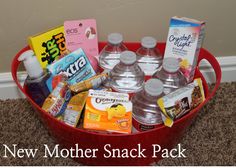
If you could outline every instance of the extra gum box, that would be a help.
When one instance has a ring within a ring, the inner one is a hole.
[[[51,72],[53,76],[60,74],[65,74],[68,78],[68,83],[71,85],[82,81],[88,79],[92,77],[96,74],[89,61],[83,50],[80,48],[69,54],[57,61],[47,67],[50,72]]]
[[[176,16],[171,18],[170,23],[169,31],[166,44],[165,52],[164,54],[164,58],[170,57],[174,57],[179,59],[180,63],[180,69],[186,78],[188,82],[191,82],[193,79],[200,49],[201,48],[204,37],[205,29],[205,22],[187,18],[183,17],[178,17]]]
[[[86,103],[85,113],[83,127],[86,129],[99,131],[103,131],[119,133],[131,133],[132,123],[132,104],[129,100],[129,95],[127,94],[122,93],[112,92],[97,90],[89,90],[89,94]]]

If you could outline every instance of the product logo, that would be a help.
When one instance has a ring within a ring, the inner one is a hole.
[[[57,101],[56,102],[52,107],[50,111],[50,113],[54,116],[55,116],[60,112],[61,108],[62,107],[64,103],[63,99],[60,99]]]
[[[41,61],[44,62],[48,62],[46,63],[50,64],[59,56],[63,54],[66,50],[65,38],[63,33],[58,33],[60,34],[53,35],[51,39],[46,42],[43,42],[42,47],[44,47],[46,51],[41,54],[42,56]]]
[[[70,79],[71,77],[72,79],[74,75],[78,73],[77,72],[81,71],[85,66],[86,66],[87,62],[85,58],[86,57],[81,57],[74,62],[68,65],[65,69],[60,71],[60,72],[57,73],[60,74],[64,74]]]
[[[70,90],[68,90],[65,95],[65,101],[69,101],[71,97],[71,93]]]
[[[91,100],[91,105],[92,103],[93,107],[97,107],[95,108],[101,111],[106,111],[108,112],[109,110],[110,117],[113,116],[114,112],[115,110],[116,112],[116,109],[120,107],[119,105],[119,107],[116,105],[121,104],[128,110],[132,109],[129,106],[128,102],[124,100],[119,100],[111,98],[93,97]]]
[[[168,41],[174,44],[174,45],[182,50],[185,48],[183,47],[191,47],[191,43],[193,43],[193,39],[194,39],[193,35],[189,35],[183,34],[182,36],[170,35],[168,40],[170,40]]]
[[[144,131],[151,130],[149,129],[154,129],[156,127],[153,125],[148,125],[140,124],[139,126],[139,130]]]
[[[73,28],[71,29],[67,29],[66,31],[67,35],[76,34],[78,33],[78,29],[77,28]]]
[[[101,104],[107,104],[121,102],[128,102],[125,100],[112,99],[106,98],[96,98],[95,101],[96,103]]]

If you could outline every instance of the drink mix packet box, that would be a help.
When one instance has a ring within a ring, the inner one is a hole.
[[[180,63],[180,69],[186,78],[188,82],[191,82],[193,79],[200,49],[201,48],[204,37],[205,29],[205,22],[187,18],[183,17],[178,17],[176,16],[171,18],[170,23],[169,31],[167,39],[165,51],[164,55],[164,59],[168,57],[176,57],[179,59]]]
[[[51,64],[56,60],[58,60],[60,56],[67,54],[66,45],[64,33],[64,27],[62,26],[60,26],[39,34],[29,37],[29,44],[31,48],[34,52],[40,63],[43,68],[44,68],[48,67],[46,66]]]
[[[86,19],[84,20],[77,20],[65,21],[64,24],[65,33],[66,43],[67,48],[69,51],[73,51],[79,48],[82,48],[89,59],[91,63],[95,70],[98,66],[96,58],[98,55],[99,50],[98,49],[98,42],[97,31],[96,20],[94,19]]]
[[[111,92],[99,90],[89,90],[89,94],[86,103],[83,127],[86,129],[99,131],[103,131],[119,133],[131,133],[132,123],[132,104],[130,100],[129,102],[129,95],[127,94],[115,92]]]
[[[89,61],[83,50],[80,48],[62,58],[50,65],[49,64],[47,68],[52,74],[52,76],[56,76],[59,74],[63,74],[68,78],[67,82],[71,85],[75,84],[84,80],[88,79],[92,77],[96,74]]]

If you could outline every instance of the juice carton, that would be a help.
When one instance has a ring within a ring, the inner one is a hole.
[[[49,113],[53,116],[60,120],[63,118],[63,114],[65,111],[67,105],[71,97],[71,92],[68,85],[66,81],[62,81],[58,83],[58,84],[51,93],[46,99],[43,104],[42,109]]]
[[[98,57],[98,40],[97,31],[96,20],[94,19],[86,19],[84,20],[77,20],[65,21],[64,24],[66,43],[67,49],[72,52],[73,51],[79,48],[82,48],[90,61],[92,65],[96,72],[98,66],[98,62],[96,58],[97,55]]]
[[[86,103],[84,120],[83,127],[86,129],[101,131],[113,132],[120,133],[131,133],[132,121],[132,104],[129,100],[129,95],[127,94],[122,93],[112,92],[97,90],[89,90],[89,94]]]
[[[39,61],[42,67],[45,68],[56,60],[58,60],[61,55],[65,55],[67,52],[66,48],[66,44],[64,34],[64,27],[62,26],[55,28],[45,32],[29,37],[29,44]]]
[[[183,17],[176,17],[176,16],[171,18],[170,23],[169,31],[167,39],[165,51],[164,58],[171,57],[176,57],[179,59],[180,63],[180,69],[186,78],[188,82],[191,82],[193,79],[200,49],[201,48],[204,37],[205,27],[205,22],[199,21],[196,20]]]
[[[50,65],[48,65],[47,69],[50,71],[53,76],[57,76],[59,74],[64,74],[67,78],[68,76],[68,83],[71,85],[78,83],[84,80],[88,79],[92,77],[96,74],[89,61],[87,57],[81,48],[80,48],[69,54],[57,61]]]

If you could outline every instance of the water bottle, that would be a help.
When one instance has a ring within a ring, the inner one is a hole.
[[[136,61],[136,55],[134,52],[130,51],[125,51],[123,52],[122,52],[120,57],[120,61],[110,72],[110,85],[112,89],[119,92],[128,93],[133,93],[137,92],[141,90],[144,83],[144,77],[145,77],[144,73],[138,65]]]
[[[120,59],[120,55],[123,51],[127,50],[127,48],[123,43],[123,37],[121,34],[117,33],[112,33],[108,35],[108,42],[106,46],[104,47],[99,56],[99,64],[103,69],[107,69],[109,70],[113,69],[114,66],[118,63],[119,63]]]
[[[135,94],[134,95],[131,100],[133,104],[133,121],[132,119],[133,125],[133,132],[137,132],[149,130],[155,128],[160,124],[162,124],[161,110],[160,109],[157,103],[157,99],[163,96],[164,96],[163,89],[163,84],[160,80],[153,78],[148,80],[145,84],[143,89],[139,92]]]
[[[138,64],[141,68],[144,71],[145,75],[152,76],[158,69],[161,66],[163,57],[158,48],[156,48],[157,42],[155,38],[146,36],[148,37],[143,37],[141,41],[141,46],[136,52],[137,56],[137,60]]]
[[[173,57],[168,57],[170,58],[164,58],[162,66],[162,68],[153,75],[153,78],[157,78],[161,80],[163,82],[164,86],[164,93],[167,94],[181,87],[186,85],[187,83],[186,79],[182,73],[180,72],[180,68],[178,59]]]

